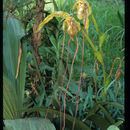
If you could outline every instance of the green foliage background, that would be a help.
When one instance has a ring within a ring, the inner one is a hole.
[[[59,130],[59,108],[58,93],[60,89],[61,77],[64,72],[67,59],[67,44],[70,36],[66,34],[65,45],[65,51],[63,59],[63,66],[61,70],[59,65],[63,39],[63,31],[62,29],[63,19],[58,18],[54,18],[48,23],[45,26],[42,30],[42,40],[38,51],[41,59],[40,68],[38,67],[37,62],[32,50],[31,40],[33,37],[33,28],[36,12],[36,3],[41,0],[31,0],[26,2],[23,0],[4,0],[3,3],[4,13],[3,46],[3,87],[4,95],[3,99],[4,107],[4,120],[23,118],[40,117],[45,118],[47,113],[46,108],[50,110],[47,116],[55,126]],[[83,73],[88,75],[83,77],[82,78],[81,90],[79,94],[80,98],[77,119],[80,122],[81,128],[86,126],[92,129],[99,129],[97,128],[105,129],[112,124],[118,126],[123,130],[124,128],[123,122],[124,122],[124,60],[124,40],[125,36],[124,31],[124,1],[120,0],[88,0],[92,8],[92,11],[97,23],[99,29],[102,34],[106,34],[106,38],[103,45],[103,55],[105,66],[105,70],[106,74],[109,74],[113,62],[116,57],[120,57],[122,62],[121,75],[118,82],[119,86],[115,90],[115,74],[119,64],[116,63],[111,76],[111,81],[108,88],[108,94],[106,99],[102,100],[101,91],[103,87],[103,74],[100,63],[99,68],[98,75],[95,74],[94,69],[95,63],[93,50],[85,38],[85,53],[84,58]],[[72,119],[66,117],[67,121],[66,130],[69,130],[74,116],[76,103],[76,97],[78,90],[78,85],[80,74],[82,58],[82,40],[83,36],[81,32],[78,34],[79,44],[79,49],[75,61],[72,75],[72,79],[67,93],[66,112]],[[45,0],[45,7],[43,13],[44,18],[55,10],[56,11],[65,11],[72,15],[72,8],[76,0]],[[89,36],[96,47],[99,43],[97,33],[93,23],[90,19]],[[66,87],[71,66],[71,64],[76,48],[75,44],[71,43],[69,50],[70,54],[67,75],[65,78],[65,87]],[[17,81],[15,77],[17,66],[19,41],[21,40],[22,46],[22,56],[19,74]],[[35,72],[38,72],[40,79],[35,85],[37,91],[40,96],[40,100],[29,83],[36,81]],[[97,90],[97,96],[95,92],[95,84],[94,80],[96,80]],[[24,112],[16,112],[24,108]],[[63,92],[65,92],[65,88],[63,88]],[[30,63],[31,69],[28,66]],[[65,97],[62,94],[62,99]],[[32,108],[32,111],[27,111]],[[76,19],[76,14],[74,16]],[[80,22],[82,27],[82,22]]]

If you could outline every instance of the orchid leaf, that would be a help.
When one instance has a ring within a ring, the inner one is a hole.
[[[96,126],[96,128],[100,128],[102,130],[106,130],[108,127],[109,126],[111,125],[107,120],[98,114],[93,114],[95,115],[90,116],[88,119],[92,121],[93,121],[93,122]]]
[[[99,45],[101,51],[102,49],[102,48],[104,41],[106,38],[106,34],[101,34],[103,35],[99,36]]]
[[[38,108],[34,107],[36,108],[23,109],[18,111],[25,112],[32,112],[39,111],[47,113],[45,112],[47,112],[51,114],[56,114],[54,115],[60,116],[60,112],[56,110],[43,108],[44,107],[38,107],[40,108],[36,107]],[[75,128],[76,129],[87,130],[91,130],[88,126],[81,121],[76,119]],[[65,116],[68,121],[72,123],[74,119],[74,117],[73,117],[68,114],[65,115]],[[62,113],[62,117],[63,115],[65,113]]]
[[[59,11],[55,12],[57,11],[54,12],[47,16],[39,26],[36,32],[39,32],[43,26],[47,23],[52,19],[54,18],[52,17],[59,17],[65,19],[68,17],[69,17],[71,16],[67,13],[62,11]]]
[[[10,16],[7,20],[7,24],[5,29],[3,31],[3,73],[4,77],[3,82],[4,82],[3,87],[4,87],[3,92],[3,103],[4,119],[15,119],[21,117],[21,114],[23,113],[16,113],[15,111],[23,108],[24,94],[25,85],[26,69],[26,62],[27,48],[27,44],[25,44],[21,39],[21,47],[22,53],[20,57],[19,72],[17,79],[15,79],[15,76],[17,71],[18,57],[20,42],[20,40],[25,34],[23,26],[21,22],[14,18],[10,18]],[[6,14],[4,14],[4,18],[3,22],[5,26],[6,22],[5,24],[6,17]]]
[[[103,66],[104,62],[103,64],[103,58],[101,53],[97,51],[94,53],[98,60]]]
[[[5,129],[8,130],[24,130],[22,129],[27,130],[39,130],[37,129],[41,130],[39,129],[46,130],[56,130],[56,129],[52,123],[51,124],[50,120],[41,118],[34,117],[36,118],[32,117],[34,118],[17,119],[15,120],[4,120],[5,125]]]
[[[93,50],[96,52],[97,50],[92,41],[87,34],[84,34],[86,33],[82,30],[83,35],[85,36]]]
[[[100,33],[95,19],[93,15],[91,15],[92,20],[95,26],[96,32],[97,30],[98,35],[100,35]]]

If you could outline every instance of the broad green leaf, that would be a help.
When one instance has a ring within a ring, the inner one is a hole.
[[[9,120],[4,120],[5,125],[5,129],[8,130],[56,130],[56,129],[52,123],[51,124],[50,120],[41,118],[34,117],[36,118],[27,118],[23,119]]]
[[[120,130],[117,126],[113,125],[112,125],[108,127],[107,130]]]
[[[17,63],[18,59],[19,41],[20,40],[23,35],[24,37],[24,30],[22,24],[17,20],[13,18],[8,18],[7,20],[7,24],[5,29],[3,31],[3,60],[5,64],[4,65],[4,72],[6,67],[7,76],[8,75],[11,79],[12,81],[16,73]],[[4,16],[4,22],[3,22],[5,25],[5,17],[7,16]]]
[[[99,45],[101,51],[102,49],[102,48],[104,41],[106,38],[106,34],[103,34],[99,36]]]
[[[4,75],[3,78],[3,113],[4,119],[11,119],[18,118],[19,116],[19,114],[15,112],[17,109],[17,101],[18,103],[17,95],[15,90],[14,85],[9,78],[6,78],[8,77]]]
[[[4,119],[10,119],[15,118],[19,115],[20,117],[20,112],[16,117],[16,113],[14,113],[15,110],[18,109],[22,108],[23,106],[24,91],[26,72],[26,57],[27,47],[25,43],[21,42],[22,54],[21,58],[19,74],[17,79],[15,79],[15,75],[16,75],[18,61],[19,45],[20,39],[25,35],[23,26],[21,23],[21,22],[14,18],[8,18],[6,28],[4,28],[3,33],[3,75],[5,76],[4,80],[4,84],[3,84],[5,89],[3,90],[4,96],[3,100],[4,102],[4,111],[6,114],[4,114]],[[12,111],[12,113],[13,117],[8,115],[7,116],[7,110],[9,114],[10,113],[9,110]],[[3,23],[6,24],[5,21],[6,14],[4,14],[4,18]],[[8,97],[9,94],[11,98]],[[7,92],[10,90],[10,93]]]

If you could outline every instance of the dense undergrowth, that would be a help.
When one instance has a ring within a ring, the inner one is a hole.
[[[73,69],[69,86],[66,92],[66,88],[68,83],[71,70],[72,61],[75,54],[76,46],[76,36],[73,37],[63,30],[62,26],[64,21],[64,18],[55,17],[49,21],[42,27],[40,33],[37,30],[39,26],[47,16],[51,15],[55,11],[62,11],[67,12],[71,17],[73,13],[72,9],[76,1],[74,0],[52,0],[48,1],[40,0],[34,0],[25,2],[24,0],[13,0],[8,2],[5,0],[4,3],[3,37],[3,87],[4,95],[3,99],[4,107],[4,121],[7,130],[11,127],[17,128],[17,122],[25,124],[25,129],[27,129],[26,119],[29,122],[31,127],[37,130],[39,128],[44,129],[45,123],[48,130],[55,129],[60,130],[61,128],[67,130],[73,129],[71,128],[75,119],[75,125],[74,130],[88,130],[92,129],[103,130],[117,129],[124,130],[124,64],[125,60],[124,53],[125,50],[124,45],[124,40],[125,36],[124,31],[124,1],[120,0],[87,0],[92,9],[92,14],[96,20],[96,24],[89,16],[89,26],[88,33],[80,31],[76,34],[78,41],[78,51],[73,65]],[[77,98],[81,70],[83,46],[83,39],[84,37],[84,59],[82,71],[81,83],[79,93],[78,111],[77,111],[76,120],[75,117]],[[77,13],[75,8],[74,17],[80,24],[82,30],[84,27],[84,22],[78,19],[76,15]],[[63,40],[64,42],[64,52],[62,58],[62,54]],[[96,50],[95,52],[89,39],[90,38]],[[59,95],[62,88],[61,99],[59,102]],[[66,73],[63,85],[63,79],[65,70]],[[97,24],[100,34],[99,34],[95,25]],[[39,119],[39,124],[34,121]],[[42,122],[41,118],[45,118],[46,119]],[[64,116],[66,120],[62,122]],[[65,122],[65,128],[62,128],[64,124]],[[69,51],[68,46],[70,40]],[[102,47],[100,47],[100,43],[102,43]],[[66,93],[66,101],[64,95]],[[69,52],[69,59],[67,53]],[[43,122],[44,126],[41,125]]]

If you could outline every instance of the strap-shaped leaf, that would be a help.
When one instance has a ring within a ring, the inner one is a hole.
[[[60,116],[60,112],[56,110],[43,108],[44,107],[38,107],[40,108],[36,107],[38,108],[34,107],[36,108],[32,108],[20,110],[22,112],[32,112],[39,111],[43,112],[47,113],[45,112],[52,114],[57,114],[55,115]],[[86,130],[92,130],[90,128],[81,121],[76,119],[75,125],[75,129]],[[74,119],[75,118],[67,114],[65,116],[68,121],[72,123]],[[62,113],[62,117],[63,115],[65,113]]]
[[[84,34],[86,33],[82,30],[83,35],[85,36],[93,50],[96,52],[97,50],[92,41],[87,34]]]
[[[96,51],[94,52],[96,53],[94,53],[98,60],[102,65],[104,64],[102,54],[100,52]]]
[[[4,119],[14,119],[19,117],[19,113],[14,112],[17,110],[17,95],[15,91],[14,85],[9,78],[6,78],[8,77],[4,75],[3,78],[3,109],[4,107],[3,111],[3,115]]]
[[[102,65],[104,64],[102,54],[98,51],[97,50],[92,41],[87,34],[86,35],[82,29],[82,32],[88,41],[94,51],[94,53],[98,60]]]
[[[86,119],[87,119],[91,116],[93,115],[101,109],[101,106],[110,105],[112,105],[119,108],[124,111],[124,106],[120,104],[113,102],[99,102],[98,104],[94,105],[91,109],[91,111],[90,109],[87,115],[86,114]]]
[[[101,105],[99,105],[100,108],[104,114],[106,118],[111,124],[115,123],[115,121],[106,109]]]
[[[93,15],[91,15],[92,20],[95,26],[96,32],[97,30],[98,35],[100,35],[100,33],[95,19]]]
[[[101,116],[97,114],[93,114],[95,115],[90,116],[88,119],[92,121],[96,126],[96,129],[99,128],[102,130],[106,130],[111,124],[104,118]]]
[[[103,34],[99,36],[99,45],[101,51],[102,49],[102,48],[104,41],[106,38],[106,34]]]

